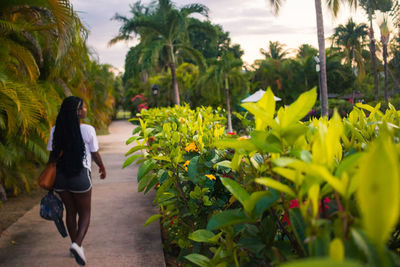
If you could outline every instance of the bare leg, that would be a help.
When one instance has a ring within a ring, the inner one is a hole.
[[[91,190],[87,191],[89,192],[81,193],[72,193],[73,195],[74,200],[79,219],[78,220],[78,229],[75,240],[74,242],[80,246],[81,246],[84,238],[86,234],[90,223],[91,209]]]
[[[75,242],[78,229],[77,228],[77,209],[75,205],[75,201],[73,195],[73,193],[66,191],[64,191],[59,193],[66,209],[66,221],[68,232],[70,236],[71,242]]]

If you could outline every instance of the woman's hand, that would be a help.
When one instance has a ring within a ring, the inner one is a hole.
[[[106,177],[106,171],[104,165],[103,165],[99,168],[100,178],[101,179],[105,179]]]
[[[94,161],[99,167],[100,179],[105,179],[106,177],[106,171],[100,155],[98,152],[91,152],[92,157]]]

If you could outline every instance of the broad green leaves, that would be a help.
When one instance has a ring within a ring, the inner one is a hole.
[[[287,127],[292,124],[296,123],[308,114],[311,110],[315,103],[317,97],[317,93],[315,88],[311,90],[300,95],[298,99],[293,103],[282,113],[280,117],[278,117],[280,123],[283,128]]]
[[[387,133],[382,133],[382,136],[378,138],[376,142],[372,144],[368,153],[364,154],[360,161],[360,168],[357,176],[358,182],[358,188],[356,194],[362,217],[362,223],[366,233],[373,242],[380,247],[384,246],[399,219],[400,201],[400,181],[398,164],[399,160],[398,154],[393,143]]]
[[[221,180],[223,184],[235,197],[239,202],[243,205],[248,198],[250,197],[246,190],[239,184],[236,182],[230,179],[225,178],[221,178]]]

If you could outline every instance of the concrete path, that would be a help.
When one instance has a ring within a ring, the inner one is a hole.
[[[130,148],[125,145],[125,141],[131,136],[133,128],[130,123],[123,121],[112,122],[110,129],[111,135],[99,136],[100,152],[107,171],[107,177],[104,181],[99,179],[97,166],[93,168],[93,181],[92,214],[91,224],[83,244],[88,262],[87,266],[141,266],[152,267],[165,266],[160,234],[159,224],[154,223],[146,227],[142,226],[147,218],[156,213],[157,209],[152,206],[153,193],[145,194],[137,192],[137,166],[130,166],[122,171],[121,167],[124,161],[124,154]],[[61,267],[78,266],[73,258],[69,256],[70,239],[61,237],[53,222],[41,219],[39,215],[39,206],[38,204],[4,232],[0,238],[0,266],[54,266]]]

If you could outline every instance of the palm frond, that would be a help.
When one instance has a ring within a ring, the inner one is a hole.
[[[0,42],[4,44],[8,49],[10,54],[20,62],[20,66],[23,68],[19,70],[21,71],[25,70],[30,78],[31,80],[36,81],[39,76],[40,72],[37,64],[31,52],[23,46],[9,39],[1,38],[0,37]]]
[[[196,13],[200,14],[208,18],[208,15],[209,9],[207,6],[200,4],[189,4],[184,6],[179,10],[183,13],[183,15],[186,17],[191,14]]]
[[[181,45],[176,45],[176,48],[179,49],[183,50],[185,52],[194,59],[199,66],[200,71],[203,72],[206,70],[206,66],[207,66],[204,58],[202,54],[197,50],[188,45],[180,44]]]

